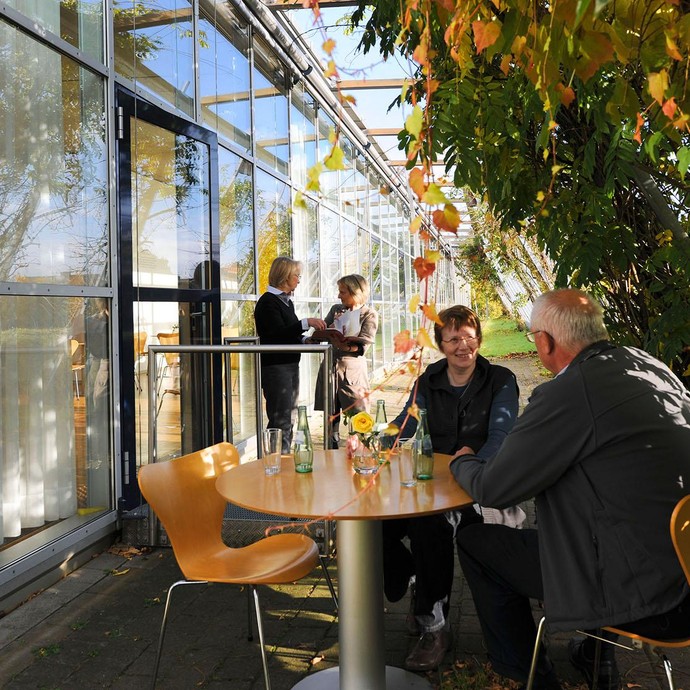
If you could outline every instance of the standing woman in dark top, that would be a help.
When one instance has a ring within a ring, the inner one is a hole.
[[[296,316],[292,296],[301,278],[302,264],[288,257],[280,256],[273,261],[269,271],[267,291],[259,298],[254,313],[257,332],[261,344],[301,344],[304,340],[304,333],[311,328],[325,329],[325,322],[319,318],[308,318],[300,319]],[[299,368],[300,354],[292,352],[261,353],[262,388],[265,400],[269,427],[282,429],[282,453],[290,452],[296,404],[299,387]]]

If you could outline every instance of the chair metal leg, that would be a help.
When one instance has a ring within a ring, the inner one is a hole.
[[[648,644],[642,644],[643,648],[649,664],[659,688],[663,690],[664,686],[663,677],[658,667],[660,661],[664,671],[669,690],[675,690],[675,686],[673,678],[671,662],[659,648],[653,647]]]
[[[205,585],[209,583],[205,581],[200,581],[180,580],[171,585],[168,591],[159,637],[159,641],[151,685],[151,690],[154,690],[155,688],[162,650],[166,629],[167,622],[167,618],[173,592],[178,586],[187,585]]]
[[[247,641],[253,641],[253,630],[251,613],[252,601],[252,591],[250,587],[247,587]]]
[[[255,608],[261,653],[264,673],[265,685],[266,690],[270,690],[270,680],[269,676],[265,646],[264,641],[263,628],[258,591],[254,585],[250,585],[254,598]]]
[[[324,574],[327,585],[334,603],[336,615],[339,609],[338,597],[336,592],[331,578],[327,566],[327,556],[321,554],[319,557],[321,566]]]
[[[532,659],[526,686],[525,690],[532,690],[534,681],[541,643],[543,636],[546,618],[542,617],[539,622],[536,635]]]

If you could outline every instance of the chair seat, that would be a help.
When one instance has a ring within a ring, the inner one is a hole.
[[[681,648],[690,646],[690,638],[683,638],[668,640],[661,640],[642,636],[625,630],[610,626],[605,626],[602,629],[632,640],[655,647]]]
[[[186,579],[239,584],[280,584],[298,580],[310,573],[319,563],[319,554],[318,547],[312,539],[302,534],[285,533],[268,537],[247,546],[239,548],[232,548],[223,545],[217,549],[196,552],[192,557],[186,557],[183,562],[178,562]]]

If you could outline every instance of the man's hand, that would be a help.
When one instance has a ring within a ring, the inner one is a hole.
[[[317,330],[322,330],[327,328],[327,325],[325,321],[319,318],[307,318],[308,326],[313,328]]]
[[[470,447],[468,446],[464,446],[456,452],[453,457],[453,459],[463,455],[476,455],[475,451]]]

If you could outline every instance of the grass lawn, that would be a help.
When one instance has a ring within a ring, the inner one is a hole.
[[[486,358],[501,357],[516,354],[526,354],[537,353],[534,344],[528,342],[525,336],[525,331],[518,330],[516,322],[506,319],[490,319],[482,324],[482,332],[483,336],[481,352]]]

